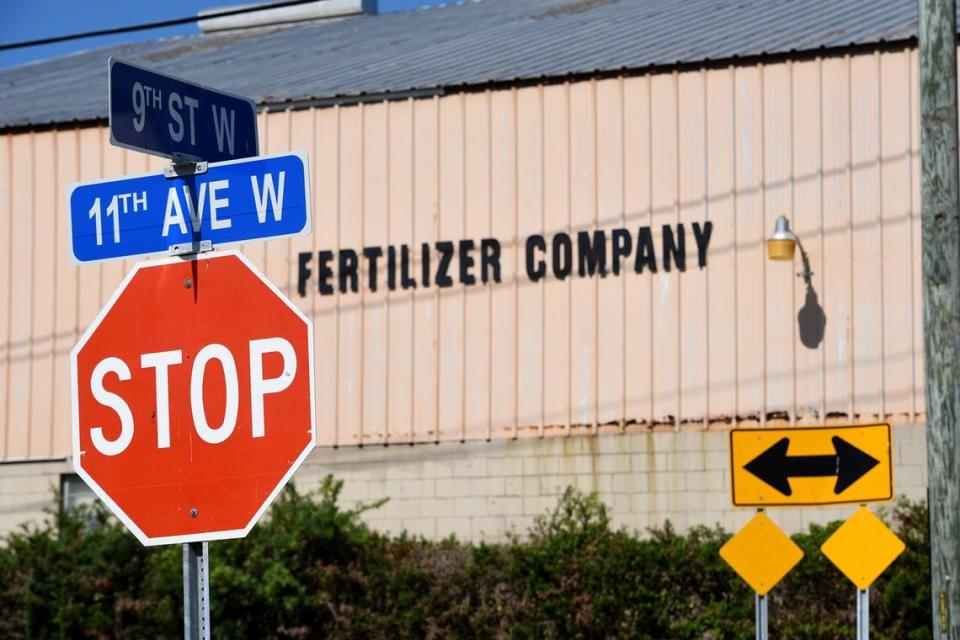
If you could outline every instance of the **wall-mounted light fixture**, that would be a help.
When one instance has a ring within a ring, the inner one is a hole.
[[[798,237],[790,228],[788,219],[783,215],[776,219],[774,230],[767,242],[768,259],[776,261],[793,261],[796,247],[800,248],[803,265],[803,270],[796,275],[802,278],[809,287],[813,273],[810,269],[809,259]]]
[[[818,301],[817,294],[813,287],[811,279],[813,275],[807,255],[798,236],[790,228],[788,219],[784,216],[779,216],[775,223],[774,231],[767,241],[768,259],[778,261],[794,261],[795,249],[799,247],[802,259],[803,269],[795,275],[803,279],[806,286],[805,303],[798,313],[797,318],[801,342],[808,348],[815,349],[821,345],[824,337],[826,322],[826,316]]]

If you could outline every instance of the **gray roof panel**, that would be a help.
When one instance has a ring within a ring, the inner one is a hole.
[[[203,34],[101,48],[0,71],[0,128],[106,119],[106,59],[113,56],[256,99],[260,104],[343,98],[630,69],[914,39],[918,14],[915,0],[532,0],[475,0],[457,4],[379,16],[362,16],[237,32]]]

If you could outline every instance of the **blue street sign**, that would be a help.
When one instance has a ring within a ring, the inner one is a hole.
[[[169,178],[157,173],[74,185],[68,194],[73,257],[82,263],[169,252],[170,246],[209,241],[217,245],[309,233],[311,222],[309,186],[306,157],[301,154],[284,154],[210,164],[206,173]]]
[[[259,155],[255,103],[249,99],[198,85],[115,59],[108,60],[108,80],[110,141],[115,145],[178,160],[215,162]]]

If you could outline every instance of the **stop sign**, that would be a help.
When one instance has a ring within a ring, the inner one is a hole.
[[[239,253],[228,252],[191,261],[176,258],[137,264],[71,352],[73,407],[73,465],[78,474],[145,545],[244,537],[315,445],[312,324]]]

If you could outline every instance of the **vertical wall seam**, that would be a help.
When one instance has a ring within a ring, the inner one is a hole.
[[[440,407],[441,351],[442,347],[441,336],[441,301],[440,288],[435,286],[434,301],[435,305],[433,346],[434,354],[434,440],[437,444],[441,441],[441,428]],[[433,237],[435,241],[441,237],[441,217],[442,207],[441,172],[442,168],[441,157],[440,113],[441,107],[439,98],[436,94],[433,98],[434,108],[434,189],[433,212]]]
[[[25,439],[25,449],[27,458],[31,457],[32,449],[32,431],[35,427],[33,420],[35,395],[33,375],[35,366],[36,310],[37,297],[35,293],[36,289],[34,254],[27,263],[27,274],[29,297],[28,307],[31,313],[29,337],[27,343],[28,362],[27,371],[27,409]],[[32,252],[36,251],[36,215],[37,201],[36,132],[32,131],[28,134],[30,145],[31,167],[30,177],[31,209],[29,216],[30,239],[28,244],[31,248]]]
[[[821,260],[821,276],[820,281],[823,298],[823,304],[826,304],[828,280],[826,276],[825,231],[824,215],[825,207],[824,164],[825,160],[824,147],[825,134],[824,125],[823,58],[817,56],[818,94],[818,157],[818,223],[819,245]],[[820,356],[819,387],[820,397],[818,409],[818,418],[822,423],[826,418],[826,346],[822,340],[818,350]]]
[[[621,317],[621,406],[620,429],[622,435],[626,430],[628,407],[627,396],[627,377],[628,373],[627,364],[627,350],[628,337],[626,329],[627,321],[627,272],[624,268],[624,275],[621,281],[622,312]],[[626,112],[625,79],[621,74],[618,78],[618,86],[620,102],[620,129],[621,195],[621,228],[627,228],[627,218],[626,175],[627,171],[626,152]]]
[[[493,320],[493,288],[496,283],[492,281],[486,290],[487,306],[487,331],[488,335],[487,368],[487,442],[492,441],[493,435],[493,354],[494,337]],[[493,237],[493,220],[494,216],[493,197],[493,118],[492,91],[488,88],[485,92],[485,99],[487,122],[487,205],[488,237]]]
[[[914,271],[916,265],[915,252],[915,240],[914,163],[914,103],[913,80],[914,60],[914,49],[908,52],[907,69],[907,99],[908,125],[907,129],[908,139],[907,153],[908,167],[908,212],[910,271],[909,283],[910,307],[909,319],[910,333],[910,375],[911,385],[909,414],[910,422],[916,422],[917,413],[916,338],[916,323],[915,319],[917,306]]]
[[[704,406],[703,429],[708,430],[711,417],[711,390],[710,325],[711,321],[710,308],[710,271],[708,266],[704,271],[704,314],[705,318],[704,329]],[[701,87],[703,98],[703,156],[702,160],[703,180],[703,213],[705,222],[710,220],[709,147],[709,94],[706,69],[702,67],[700,71],[701,75]]]
[[[570,437],[572,430],[573,394],[573,372],[572,353],[573,349],[572,304],[572,278],[568,277],[566,282],[567,286],[567,372],[567,416],[565,428],[565,436]],[[567,174],[566,178],[567,206],[567,221],[566,230],[567,234],[572,234],[572,161],[571,154],[572,150],[571,99],[571,88],[570,81],[564,82],[566,110],[566,145],[567,153],[566,162]]]
[[[358,399],[359,413],[357,440],[360,446],[365,445],[365,402],[364,398],[367,386],[366,379],[365,352],[366,330],[366,287],[362,286],[362,280],[363,267],[358,265],[358,279],[362,279],[359,288],[360,338],[359,350],[360,382]],[[366,235],[366,195],[365,191],[367,182],[366,169],[366,103],[362,102],[358,105],[360,122],[359,165],[360,183],[359,187],[360,211],[360,225],[361,247],[365,245]],[[358,260],[362,266],[362,261]]]
[[[383,443],[386,447],[390,442],[391,433],[390,390],[391,386],[389,380],[391,365],[391,301],[393,293],[387,285],[384,292],[384,335],[385,363],[383,375],[384,386]],[[383,104],[385,115],[384,165],[385,211],[384,222],[387,253],[391,244],[391,218],[392,208],[391,135],[392,110],[390,101],[384,99]]]
[[[654,326],[655,322],[654,311],[654,276],[651,271],[650,277],[649,296],[647,311],[649,315],[648,335],[649,352],[648,375],[649,385],[649,415],[648,424],[651,431],[656,423],[655,384],[656,367],[655,362],[656,344],[654,340]],[[646,77],[647,83],[647,92],[648,108],[647,119],[648,195],[648,222],[650,229],[654,230],[653,219],[654,221],[653,192],[654,185],[653,176],[653,143],[652,139],[653,123],[653,75],[649,73]]]
[[[737,109],[737,66],[730,66],[731,90],[731,122],[732,184],[731,197],[733,241],[732,245],[733,261],[732,277],[733,281],[732,293],[733,297],[733,351],[734,385],[732,426],[736,427],[739,423],[740,407],[740,384],[739,321],[738,271],[739,259],[738,208],[738,180],[739,176],[737,147],[739,143]]]
[[[58,338],[57,331],[57,319],[59,307],[59,242],[61,207],[61,200],[58,188],[58,192],[54,194],[53,211],[53,236],[55,249],[52,253],[52,271],[53,275],[52,288],[52,315],[50,348],[51,356],[51,366],[49,382],[51,391],[56,389],[57,355]],[[49,434],[47,455],[54,455],[54,446],[56,429],[55,418],[55,409],[58,399],[55,394],[51,394],[52,398],[48,410]],[[59,186],[59,130],[53,129],[52,134],[53,158],[52,174],[54,182]]]
[[[416,440],[416,407],[417,403],[416,392],[416,342],[416,308],[417,294],[416,287],[411,287],[409,296],[410,302],[410,326],[411,354],[409,367],[410,385],[410,402],[409,413],[410,437],[409,444],[413,445]],[[410,115],[410,160],[411,174],[410,197],[411,225],[411,247],[415,248],[417,243],[416,228],[416,191],[417,185],[416,154],[416,105],[413,98],[409,97],[407,101]]]
[[[317,256],[319,248],[319,225],[316,224],[319,210],[315,205],[320,193],[316,183],[317,174],[315,164],[313,169],[314,174],[311,180],[311,227],[313,231],[311,241],[313,256]],[[318,135],[317,118],[320,110],[315,109],[311,111],[311,154],[311,158],[315,159],[319,157],[317,150],[317,139]],[[318,291],[314,290],[310,295],[311,323],[314,330],[314,350],[316,350],[316,342],[318,332],[316,327],[317,323],[319,298]],[[314,351],[314,356],[316,359],[316,351]]]
[[[789,186],[790,218],[795,221],[797,219],[795,182],[796,178],[795,158],[794,85],[795,78],[793,61],[789,60],[787,64],[789,88],[788,94],[789,152]],[[791,317],[789,338],[791,346],[791,368],[792,406],[789,417],[790,426],[796,426],[798,417],[797,343],[793,319],[797,317],[797,285],[796,278],[791,275],[790,279],[791,287]]]
[[[883,180],[883,92],[882,59],[878,48],[875,54],[877,74],[877,154],[876,158],[877,166],[877,195],[878,201],[877,214],[879,238],[879,248],[880,256],[879,269],[880,289],[879,293],[880,301],[880,376],[881,380],[880,399],[880,419],[885,419],[887,413],[886,358],[885,285],[885,254]]]
[[[599,358],[599,332],[600,318],[599,301],[600,277],[593,279],[594,324],[593,329],[593,344],[594,348],[593,357],[594,362],[593,381],[593,414],[592,435],[597,435],[599,428],[599,405],[600,401],[599,388],[600,367]],[[592,232],[596,232],[599,227],[599,139],[597,89],[596,78],[591,80],[591,95],[593,114],[592,122],[593,134],[593,227]]]
[[[10,231],[7,238],[6,254],[7,266],[7,294],[9,298],[6,308],[6,333],[4,337],[5,353],[3,365],[6,371],[4,395],[3,438],[3,448],[1,458],[9,458],[10,432],[10,393],[12,336],[13,278],[13,257],[12,253],[13,229],[13,134],[7,133],[6,142],[7,173],[5,182],[6,188],[7,211],[10,217]]]
[[[767,423],[767,413],[769,409],[769,345],[767,284],[767,263],[765,249],[765,244],[767,209],[767,192],[766,169],[767,152],[766,143],[766,98],[765,67],[758,63],[760,83],[760,144],[761,148],[760,181],[761,234],[759,239],[761,268],[761,308],[764,312],[762,327],[762,394],[760,420],[761,427],[765,427]]]
[[[683,412],[683,318],[682,297],[683,289],[681,273],[678,268],[675,280],[676,284],[677,334],[677,354],[676,389],[674,431],[680,431]],[[680,138],[681,119],[680,114],[679,83],[679,73],[675,70],[672,74],[673,83],[675,128],[674,126],[675,173],[674,210],[675,224],[679,224],[681,217],[681,201],[682,180]]]
[[[513,217],[513,307],[512,344],[514,381],[513,406],[513,438],[517,438],[519,434],[519,390],[520,386],[519,363],[519,254],[518,246],[519,240],[519,170],[518,127],[517,110],[518,106],[517,87],[512,87],[511,92],[511,103],[513,111],[513,127],[512,131],[513,149]]]
[[[341,347],[342,295],[339,285],[335,290],[336,342],[335,357],[336,387],[334,413],[334,438],[335,446],[339,446],[341,442],[340,424],[341,408],[341,362],[340,353]],[[335,198],[336,208],[335,216],[336,224],[335,234],[338,253],[342,248],[341,222],[342,212],[342,183],[343,174],[341,166],[342,162],[342,114],[340,105],[334,105],[336,117],[336,194]]]
[[[853,119],[852,60],[850,54],[845,54],[844,58],[845,62],[847,93],[847,161],[846,165],[848,198],[847,238],[848,242],[848,285],[850,294],[848,298],[849,312],[848,321],[849,335],[848,354],[849,378],[850,386],[848,416],[851,421],[856,417],[856,383],[855,316],[854,247],[854,232],[853,228],[854,206],[853,173]]]
[[[467,395],[466,391],[467,351],[467,325],[466,286],[460,286],[461,314],[461,376],[460,395],[461,399],[460,410],[460,442],[466,442],[466,413]],[[467,127],[466,104],[466,93],[460,93],[461,129],[461,147],[460,151],[461,171],[461,220],[463,237],[467,236],[467,199],[466,195],[467,187],[466,157],[467,151],[466,131]]]
[[[546,408],[546,332],[545,328],[546,322],[546,311],[545,278],[541,278],[538,283],[541,307],[540,356],[541,360],[539,437],[543,438],[545,434]],[[540,170],[539,174],[540,182],[541,235],[546,236],[546,195],[545,160],[546,156],[545,135],[546,130],[545,119],[545,104],[544,87],[541,83],[538,88],[540,136]]]

